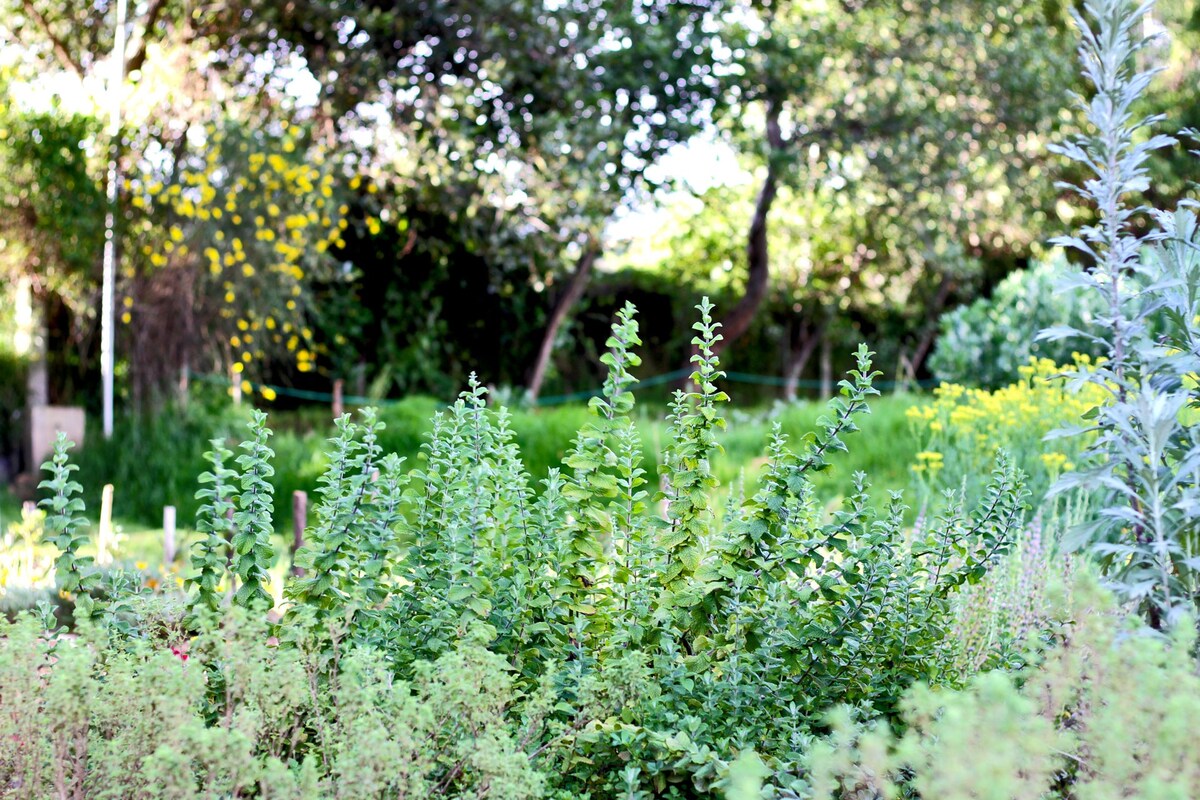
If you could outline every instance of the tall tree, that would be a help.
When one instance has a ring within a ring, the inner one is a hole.
[[[730,346],[749,329],[768,293],[772,269],[769,228],[782,187],[810,188],[818,181],[850,195],[861,215],[883,219],[893,229],[887,243],[896,256],[951,275],[988,249],[1027,245],[1031,237],[1018,206],[1036,216],[1049,185],[1029,168],[1042,154],[1042,140],[1057,122],[1057,101],[1036,87],[1061,84],[1067,46],[1056,3],[1028,0],[995,3],[976,0],[884,0],[877,2],[782,2],[759,0],[744,3],[722,34],[736,57],[727,88],[730,99],[723,122],[741,151],[756,156],[760,183],[745,239],[746,285],[740,301],[725,315],[722,348]]]
[[[10,204],[0,215],[19,247],[6,249],[6,261],[19,260],[37,272],[37,286],[63,286],[64,267],[70,266],[73,318],[81,328],[90,326],[99,286],[99,230],[107,177],[96,141],[118,149],[126,179],[119,188],[118,235],[122,245],[117,292],[123,334],[119,349],[127,359],[132,396],[149,399],[174,383],[182,366],[213,363],[219,370],[244,369],[275,340],[279,350],[308,355],[311,344],[287,346],[304,331],[303,265],[319,257],[319,241],[337,237],[338,225],[327,172],[304,162],[320,158],[299,124],[311,117],[277,68],[258,67],[231,76],[212,68],[224,55],[232,20],[210,7],[197,8],[183,0],[145,0],[131,3],[121,91],[124,125],[116,143],[105,143],[94,121],[111,103],[115,2],[69,3],[58,0],[0,0],[0,38],[15,57],[14,90],[1,110],[16,135],[0,143],[5,180],[19,184],[5,194]],[[264,325],[274,306],[271,333]]]
[[[421,182],[474,188],[462,206],[505,208],[513,226],[545,254],[549,271],[531,278],[553,297],[529,375],[528,392],[535,397],[541,389],[558,335],[601,257],[602,229],[618,208],[648,183],[647,170],[670,147],[691,137],[717,101],[712,34],[716,0],[669,0],[542,2],[388,3],[299,0],[280,4],[240,3],[229,9],[243,23],[228,52],[300,57],[316,80],[331,136],[382,130],[377,108],[386,108],[386,131],[374,155],[402,173],[408,187]],[[512,263],[512,252],[492,252],[496,264]]]

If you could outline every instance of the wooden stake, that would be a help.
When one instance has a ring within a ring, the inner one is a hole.
[[[110,549],[113,537],[112,524],[112,509],[114,488],[112,484],[106,484],[103,488],[102,492],[100,518],[97,546],[97,565],[106,566],[110,564],[112,560]]]
[[[174,562],[176,553],[176,507],[168,505],[163,508],[163,550],[164,564],[169,567]]]
[[[332,412],[334,420],[340,418],[344,412],[343,394],[344,390],[344,380],[340,378],[334,380],[332,398]]]

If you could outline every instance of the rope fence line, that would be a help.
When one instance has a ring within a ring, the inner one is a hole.
[[[730,371],[725,374],[724,380],[742,384],[781,387],[792,385],[799,389],[820,389],[825,385],[823,381],[812,379],[800,379],[792,381],[784,377]],[[293,388],[244,380],[255,391],[261,393],[264,388],[279,396],[319,403],[330,404],[334,399],[334,393]],[[590,399],[601,394],[603,388],[598,388],[563,394],[541,396],[535,403],[536,407],[551,406]],[[690,368],[684,368],[639,380],[630,390],[634,392],[685,379],[694,371]],[[346,404],[361,406],[373,405],[381,407],[400,403],[403,399],[344,395],[341,400]],[[875,380],[874,385],[881,389],[889,389],[901,385],[932,389],[939,382],[931,379],[901,380]],[[231,379],[224,376],[192,372],[188,370],[188,378],[218,385],[229,385]]]

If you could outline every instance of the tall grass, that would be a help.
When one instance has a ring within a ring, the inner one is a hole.
[[[146,417],[120,419],[112,440],[89,439],[78,455],[80,481],[95,497],[85,497],[90,514],[98,512],[100,487],[109,482],[114,485],[114,516],[128,526],[160,526],[163,505],[175,505],[180,526],[188,526],[196,513],[196,476],[205,470],[202,455],[213,437],[236,441],[250,413],[246,407],[195,404]],[[816,485],[829,495],[842,495],[851,488],[854,471],[868,471],[880,490],[905,488],[916,444],[904,413],[916,400],[908,396],[888,396],[876,400],[850,453],[835,455],[832,469],[817,476]],[[276,520],[285,525],[291,518],[291,494],[295,490],[313,491],[324,468],[323,441],[333,435],[333,424],[308,410],[272,413],[270,446],[274,449]],[[719,440],[724,450],[712,467],[723,482],[744,478],[746,492],[754,489],[761,464],[761,456],[775,420],[794,442],[815,429],[817,419],[827,411],[824,403],[804,402],[777,408],[738,413]],[[589,417],[585,405],[572,405],[534,411],[514,410],[511,422],[526,468],[537,483],[560,464],[575,434]],[[412,397],[383,408],[379,415],[387,426],[380,434],[380,446],[416,465],[422,457],[421,448],[440,402],[427,397]],[[663,421],[646,415],[637,421],[642,437],[651,487],[657,485],[656,453],[667,435]]]

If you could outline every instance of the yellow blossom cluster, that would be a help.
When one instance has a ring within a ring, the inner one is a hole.
[[[929,451],[927,450],[916,453],[916,462],[911,468],[918,473],[927,471],[931,473],[935,473],[941,470],[944,465],[944,457],[942,453],[935,451]]]
[[[1037,488],[1043,488],[1055,475],[1075,468],[1078,458],[1092,438],[1092,433],[1046,440],[1051,431],[1085,426],[1084,414],[1104,401],[1107,395],[1103,387],[1088,383],[1075,390],[1067,385],[1063,368],[1048,359],[1034,359],[1020,369],[1022,380],[993,391],[969,388],[956,384],[943,384],[934,390],[934,401],[915,406],[906,411],[917,437],[925,446],[912,468],[920,476],[931,477],[940,471],[951,485],[970,475],[988,475],[997,449],[1003,449],[1012,454]],[[1085,369],[1091,364],[1086,355],[1074,354],[1074,368]]]
[[[285,124],[283,136],[247,135],[208,129],[203,155],[180,162],[165,180],[142,174],[126,184],[132,206],[145,212],[140,254],[151,268],[196,265],[205,293],[217,303],[219,320],[207,331],[227,357],[231,369],[239,374],[269,357],[287,355],[301,372],[314,370],[316,345],[304,321],[306,289],[328,248],[345,246],[348,207],[335,199],[335,178],[318,154],[297,151],[297,141]],[[133,318],[130,300],[122,317],[127,324]]]

